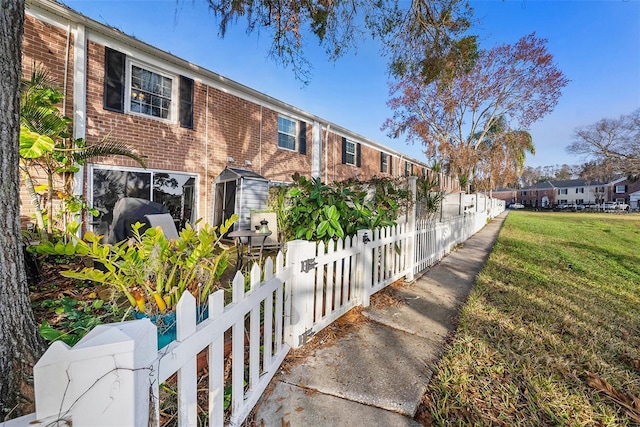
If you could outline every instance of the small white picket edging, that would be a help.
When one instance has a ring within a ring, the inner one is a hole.
[[[440,260],[456,245],[463,242],[483,227],[488,219],[504,210],[504,204],[479,195],[473,197],[459,196],[461,214],[438,221],[415,220],[415,210],[404,224],[375,230],[360,230],[355,237],[324,244],[297,240],[287,243],[286,261],[282,253],[265,261],[263,269],[256,265],[250,271],[247,291],[244,277],[238,272],[233,282],[231,301],[225,305],[225,291],[219,290],[207,299],[209,318],[196,325],[196,301],[190,293],[185,293],[178,304],[176,314],[177,340],[157,351],[157,328],[147,319],[98,326],[72,348],[60,342],[53,343],[34,368],[36,413],[0,424],[5,427],[26,426],[33,422],[45,425],[68,422],[85,426],[125,426],[158,425],[160,404],[159,385],[177,374],[178,426],[196,426],[198,414],[198,354],[205,350],[208,357],[208,424],[212,426],[240,425],[253,408],[290,349],[304,345],[310,337],[357,305],[369,306],[370,296],[404,276],[409,280]],[[224,404],[225,390],[230,388],[230,409],[225,417]],[[225,335],[231,339],[231,353],[225,357]]]

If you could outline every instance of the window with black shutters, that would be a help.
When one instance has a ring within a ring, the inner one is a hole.
[[[361,145],[354,142],[350,141],[343,137],[342,140],[342,164],[354,165],[360,168],[361,164]]]

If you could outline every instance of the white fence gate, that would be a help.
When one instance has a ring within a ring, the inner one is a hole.
[[[211,426],[240,425],[251,411],[290,349],[304,345],[311,336],[357,305],[368,306],[370,296],[402,277],[410,279],[438,261],[455,246],[482,228],[488,219],[504,210],[504,203],[478,195],[456,195],[460,203],[457,215],[435,220],[415,220],[416,212],[410,213],[407,222],[397,226],[374,230],[361,230],[355,237],[326,244],[302,241],[287,242],[287,260],[280,252],[274,260],[267,259],[262,270],[255,264],[246,280],[239,272],[233,282],[230,299],[221,289],[208,298],[208,319],[196,324],[196,301],[189,293],[184,294],[177,307],[177,339],[158,351],[156,327],[147,319],[98,326],[72,348],[60,342],[53,343],[34,368],[36,413],[0,424],[6,427],[31,425],[35,422],[46,425],[119,426],[159,425],[161,406],[160,385],[175,375],[178,426],[197,426],[199,413]],[[199,384],[198,359],[205,359],[208,372],[208,385]],[[206,401],[206,408],[197,407]]]

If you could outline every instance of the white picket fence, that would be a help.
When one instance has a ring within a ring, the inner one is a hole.
[[[157,351],[157,328],[147,319],[98,326],[72,348],[60,342],[53,343],[34,368],[36,413],[0,425],[7,427],[31,425],[35,422],[42,425],[123,426],[159,425],[168,405],[160,393],[161,385],[175,375],[177,384],[175,388],[177,426],[197,426],[199,416],[212,426],[240,425],[253,408],[290,349],[303,345],[315,334],[352,308],[359,305],[368,306],[370,296],[402,277],[410,280],[440,259],[454,247],[482,228],[488,219],[504,210],[504,203],[478,196],[459,196],[460,203],[474,208],[458,207],[461,214],[438,220],[415,220],[415,210],[404,224],[376,230],[361,230],[355,237],[326,244],[303,241],[287,242],[286,257],[280,252],[274,260],[267,259],[262,270],[255,264],[246,280],[239,272],[233,282],[230,301],[225,301],[225,291],[219,290],[208,298],[208,319],[196,324],[196,300],[187,292],[177,306],[177,340]],[[199,384],[198,359],[207,359],[208,384]]]

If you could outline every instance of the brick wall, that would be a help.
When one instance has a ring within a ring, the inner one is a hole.
[[[73,60],[73,35],[69,36],[65,30],[38,20],[26,15],[25,22],[22,55],[22,79],[30,79],[33,71],[41,68],[47,71],[49,80],[66,93],[65,115],[69,117],[73,116],[73,84],[72,80]],[[35,210],[25,186],[21,185],[20,189],[21,207],[21,218],[23,226],[32,221],[32,216]],[[46,175],[39,169],[33,167],[29,169],[37,186],[46,184]],[[54,187],[62,184],[62,180],[58,179],[54,182]],[[54,205],[58,206],[61,201],[54,196]],[[62,110],[63,104],[58,107]]]
[[[198,188],[198,212],[195,216],[208,219],[210,215],[212,181],[227,166],[252,170],[273,181],[291,181],[291,175],[296,172],[309,176],[311,171],[313,146],[311,121],[306,124],[306,153],[278,148],[278,112],[266,106],[243,99],[226,91],[210,86],[196,78],[194,85],[194,129],[181,128],[177,121],[164,120],[133,113],[121,113],[105,110],[103,104],[105,73],[105,46],[91,39],[86,44],[87,61],[86,78],[86,137],[88,145],[108,137],[112,140],[126,143],[143,157],[149,169],[197,174]],[[65,54],[67,59],[67,116],[72,116],[73,37],[69,39],[69,51],[67,56],[67,32],[28,16],[25,27],[24,72],[28,76],[28,65],[35,60],[46,64],[55,80],[61,82],[65,79]],[[350,178],[367,179],[390,174],[380,172],[380,151],[361,143],[361,166],[342,164],[342,137],[332,132],[326,138],[326,129],[322,136],[323,149],[321,163],[322,179],[330,182]],[[95,164],[118,167],[141,167],[134,161],[118,155],[90,160]],[[396,155],[393,159],[392,176],[404,175],[404,170]],[[178,85],[177,77],[173,72],[166,73],[174,77],[173,84]],[[163,72],[161,62],[151,66]],[[85,169],[85,194],[89,178]],[[117,42],[112,47],[117,50]]]

